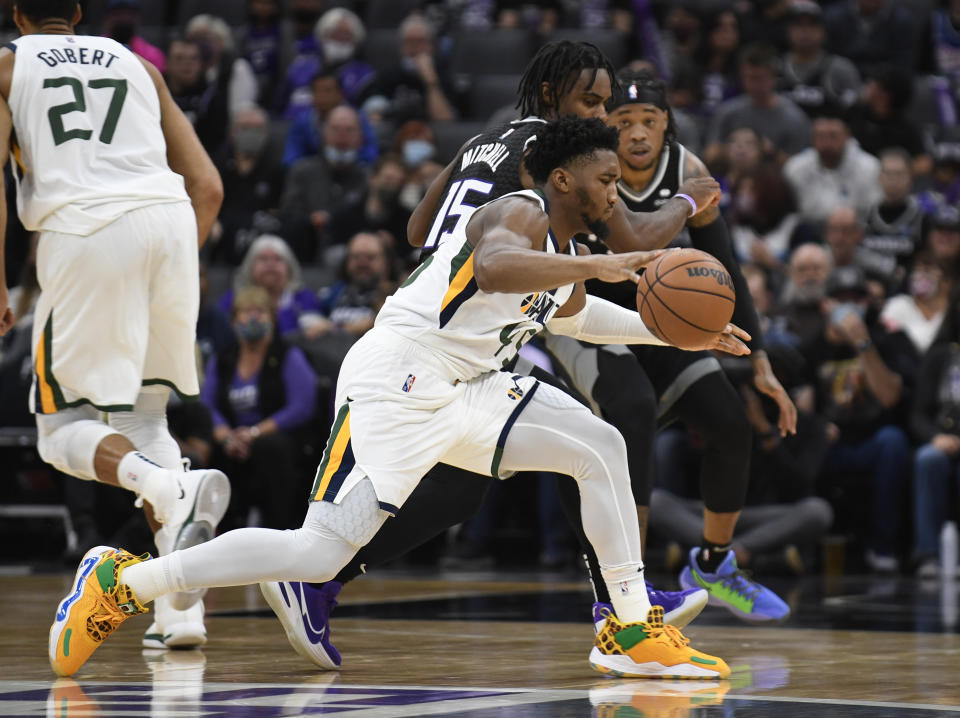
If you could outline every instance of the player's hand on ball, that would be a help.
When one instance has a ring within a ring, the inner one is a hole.
[[[750,354],[751,350],[744,342],[748,341],[752,338],[747,332],[733,324],[727,324],[724,330],[713,337],[704,348],[708,350],[716,350],[731,354],[735,356],[741,356]]]
[[[696,203],[698,209],[697,214],[705,210],[710,207],[718,205],[722,195],[721,188],[717,180],[709,176],[704,177],[695,177],[686,179],[678,189],[678,193],[682,194],[686,194],[693,198]]]
[[[591,260],[596,262],[594,276],[602,281],[614,283],[628,280],[638,284],[640,278],[637,270],[658,258],[668,250],[659,249],[650,251],[639,251],[616,254],[598,255],[592,255]]]

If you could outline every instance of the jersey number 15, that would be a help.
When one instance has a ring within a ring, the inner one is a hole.
[[[433,250],[444,240],[463,227],[470,218],[479,205],[483,204],[494,187],[493,183],[475,179],[464,179],[452,183],[430,229],[423,246],[423,250]],[[480,194],[483,198],[475,204],[470,204],[465,200],[469,192]],[[448,219],[454,216],[458,217],[453,228],[447,231],[442,231]]]
[[[87,105],[82,84],[78,79],[71,77],[45,78],[43,88],[53,88],[70,87],[74,96],[74,101],[54,106],[49,109],[48,114],[54,141],[57,146],[74,139],[89,140],[93,134],[91,130],[83,129],[65,129],[64,116],[74,112],[87,112]],[[87,87],[92,90],[112,89],[113,93],[99,136],[99,141],[109,145],[112,141],[127,93],[127,81],[123,79],[94,79],[87,82]]]

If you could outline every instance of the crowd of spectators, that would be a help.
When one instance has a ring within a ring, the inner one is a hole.
[[[246,521],[254,504],[265,526],[297,525],[300,508],[286,497],[305,491],[329,422],[329,395],[342,357],[419,258],[406,241],[406,222],[430,183],[463,142],[491,122],[512,117],[517,79],[538,45],[555,38],[593,40],[619,66],[647,66],[666,80],[680,141],[702,156],[725,190],[722,211],[762,315],[769,351],[802,412],[799,443],[782,445],[764,418],[770,407],[745,387],[755,434],[755,506],[796,508],[823,532],[836,512],[835,531],[849,533],[876,570],[936,571],[939,527],[955,515],[960,459],[960,199],[960,0],[539,0],[235,0],[84,0],[84,31],[112,36],[157,66],[221,172],[226,193],[218,222],[202,251],[204,302],[197,330],[206,417],[171,415],[171,425],[193,461],[222,465],[235,480],[235,523]],[[22,243],[8,242],[13,304],[20,320],[0,355],[0,405],[7,411],[29,377],[29,309],[38,294],[26,234]],[[683,498],[682,458],[697,442],[677,429],[663,436],[658,504],[689,512],[668,497]],[[761,533],[783,522],[776,510],[744,525]],[[0,33],[15,37],[7,0],[1,0]],[[777,540],[770,551],[807,540],[802,531]],[[738,547],[744,564],[759,547],[755,536]],[[255,485],[268,474],[269,491]],[[6,415],[4,424],[30,420]]]

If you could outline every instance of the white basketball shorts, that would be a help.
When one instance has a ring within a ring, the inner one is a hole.
[[[86,403],[104,411],[131,411],[143,384],[164,383],[186,397],[199,393],[194,344],[199,301],[197,228],[195,214],[189,201],[146,206],[129,212],[106,227],[86,237],[49,232],[41,234],[37,252],[37,273],[42,291],[35,314],[33,333],[34,381],[30,399],[31,411],[45,414]]]

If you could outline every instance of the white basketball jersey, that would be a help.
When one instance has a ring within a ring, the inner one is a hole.
[[[478,289],[473,269],[473,248],[466,238],[466,226],[475,209],[463,216],[437,250],[427,258],[396,293],[387,299],[376,320],[376,326],[386,326],[439,352],[456,367],[462,379],[467,380],[492,370],[499,370],[513,359],[523,344],[542,329],[544,325],[570,297],[574,287],[573,283],[548,291],[529,294],[487,293]],[[495,201],[520,195],[536,202],[546,212],[545,200],[535,191],[524,190],[507,194]],[[557,253],[560,245],[549,229],[544,248],[547,253]],[[576,242],[571,238],[568,247],[569,254],[576,256]]]
[[[68,35],[39,34],[21,37],[9,45],[16,51],[9,100],[14,126],[13,148],[20,220],[28,230],[52,231],[85,236],[113,222],[126,211],[153,204],[188,200],[181,177],[169,169],[160,121],[160,107],[155,85],[138,58],[124,46],[108,38]]]

